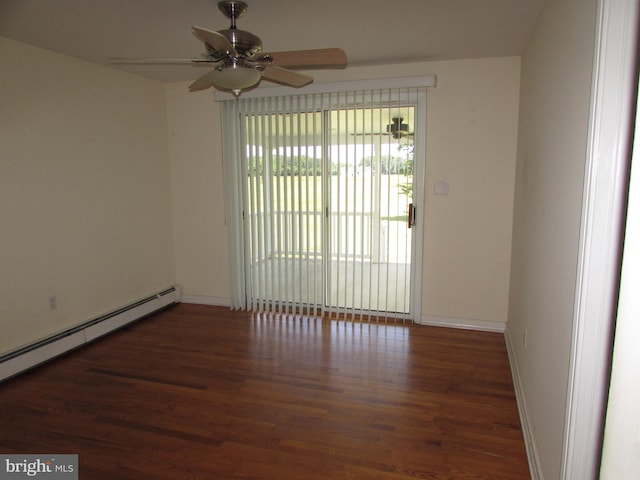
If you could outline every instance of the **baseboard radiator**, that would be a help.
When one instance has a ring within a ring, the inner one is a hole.
[[[181,292],[179,286],[174,286],[167,289],[72,328],[51,336],[22,348],[0,356],[0,382],[39,365],[72,350],[82,346],[118,329],[178,302],[181,300]]]

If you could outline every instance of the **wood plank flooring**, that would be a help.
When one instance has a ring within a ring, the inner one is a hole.
[[[82,480],[200,479],[299,480],[334,479],[391,480],[414,479],[526,479],[530,478],[503,336],[499,334],[400,324],[373,325],[334,320],[253,315],[216,307],[180,304],[0,385],[0,453],[78,453]]]

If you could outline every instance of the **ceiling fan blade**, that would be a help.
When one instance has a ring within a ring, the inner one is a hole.
[[[217,32],[197,27],[192,27],[193,33],[202,41],[216,50],[229,54],[233,56],[238,56],[238,54],[234,47],[225,36]]]
[[[208,73],[200,77],[195,81],[189,85],[189,91],[191,92],[203,90],[207,89],[214,86],[212,78],[212,72],[208,72]]]
[[[217,63],[220,61],[209,59],[200,58],[180,59],[154,58],[109,58],[109,62],[112,64],[206,64]]]
[[[298,88],[313,82],[313,78],[310,76],[302,74],[276,66],[267,66],[264,71],[263,78],[270,81]]]
[[[332,67],[337,68],[346,66],[347,62],[347,58],[345,53],[342,49],[336,48],[327,48],[325,49],[299,50],[295,51],[268,52],[258,54],[250,58],[254,60],[268,62],[272,65],[277,66],[293,68]]]

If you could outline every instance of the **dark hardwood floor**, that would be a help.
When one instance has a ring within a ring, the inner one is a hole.
[[[257,316],[224,308],[181,304],[134,324],[99,341],[0,385],[0,453],[79,453],[81,480],[218,479],[266,479],[289,480],[342,479],[529,479],[529,473],[503,335],[423,326],[386,324],[372,325],[345,321]]]

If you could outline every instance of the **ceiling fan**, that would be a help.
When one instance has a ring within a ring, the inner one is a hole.
[[[288,68],[345,68],[347,61],[346,54],[342,49],[336,48],[272,52],[262,52],[262,42],[258,37],[249,32],[238,29],[235,21],[246,12],[248,6],[245,2],[237,0],[225,0],[218,3],[218,7],[231,21],[230,27],[224,30],[213,31],[198,27],[192,27],[194,35],[205,44],[206,52],[201,57],[182,59],[142,59],[110,58],[112,64],[186,64],[195,65],[210,64],[214,69],[199,78],[189,86],[189,91],[198,91],[212,87],[224,91],[229,91],[237,97],[245,90],[256,86],[263,79],[294,87],[302,87],[314,81],[311,76],[296,72]]]
[[[404,119],[401,117],[392,117],[392,123],[387,125],[386,130],[387,134],[391,135],[394,139],[398,139],[406,137],[412,137],[414,132],[409,132],[409,128],[408,124],[402,123]]]
[[[386,126],[386,132],[360,133],[355,133],[351,135],[377,135],[390,136],[394,139],[400,139],[408,137],[413,137],[414,133],[409,131],[409,124],[403,123],[404,117],[394,117],[391,119],[391,123]]]

